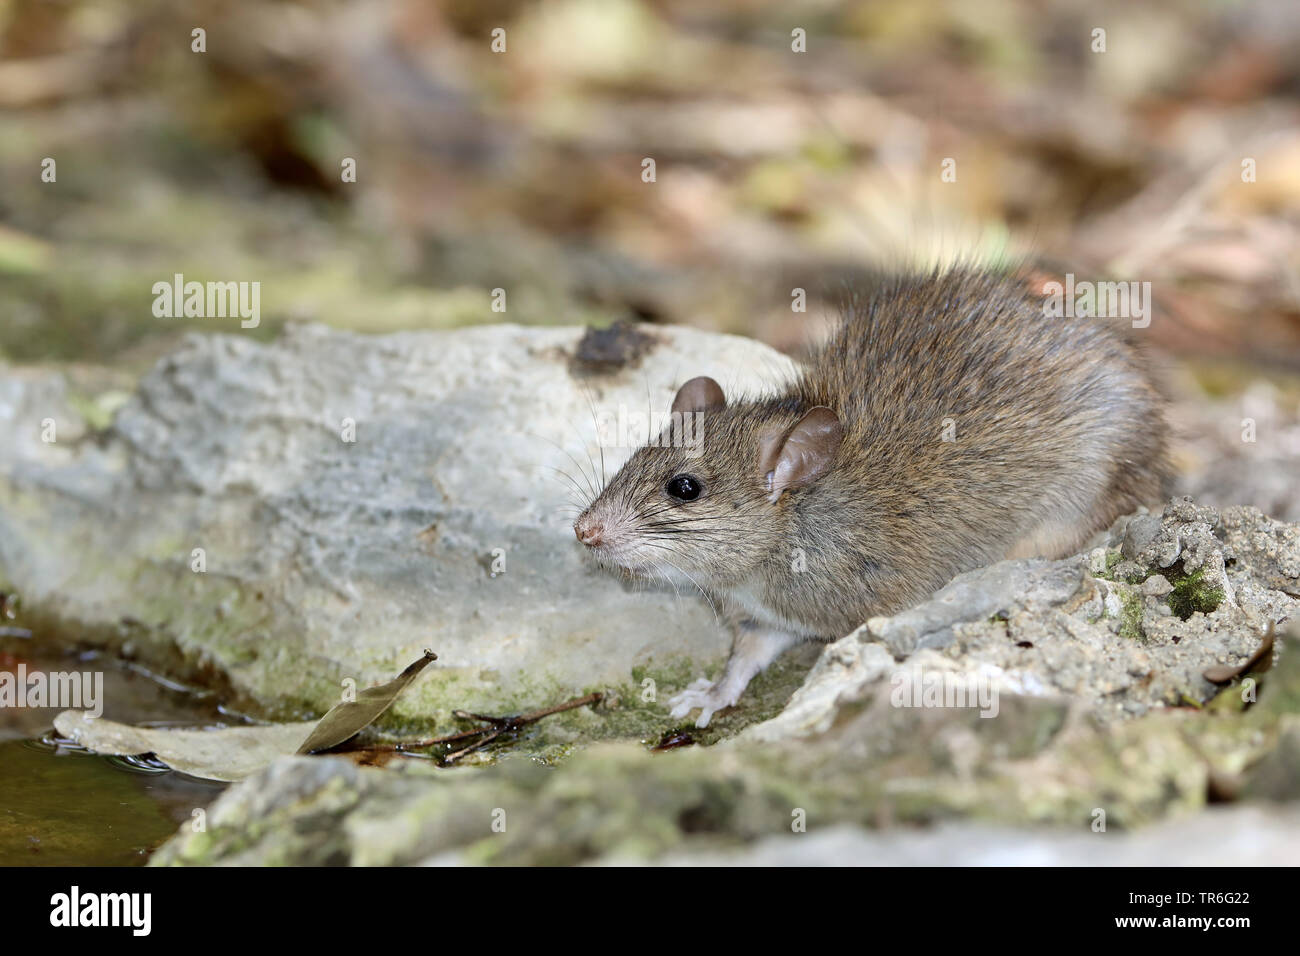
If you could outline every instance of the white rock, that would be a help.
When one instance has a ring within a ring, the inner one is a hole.
[[[7,383],[0,406],[0,586],[16,590],[50,639],[119,647],[129,640],[142,661],[177,676],[230,682],[239,700],[261,710],[323,709],[336,702],[345,677],[362,686],[387,680],[429,646],[440,659],[395,708],[425,714],[431,706],[483,709],[549,702],[557,694],[629,682],[635,666],[654,668],[686,660],[693,672],[724,657],[730,642],[698,595],[628,586],[587,565],[571,530],[577,492],[555,469],[567,470],[584,492],[601,464],[593,413],[666,411],[678,384],[697,374],[711,374],[731,390],[761,390],[791,373],[790,360],[754,341],[682,328],[640,327],[655,340],[645,356],[610,373],[584,377],[569,365],[583,329],[499,326],[371,337],[302,325],[270,345],[228,335],[193,336],[147,375],[104,439],[50,448],[32,440],[57,388],[48,381]],[[632,451],[605,448],[608,475]],[[200,548],[207,571],[193,571]]]

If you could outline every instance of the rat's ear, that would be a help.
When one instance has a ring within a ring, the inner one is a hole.
[[[808,411],[790,430],[768,436],[759,444],[758,471],[769,494],[769,501],[775,503],[785,490],[804,487],[816,481],[829,470],[844,435],[844,430],[835,412],[825,406],[816,406]]]
[[[691,379],[682,385],[675,396],[671,409],[672,413],[684,413],[720,409],[726,406],[726,400],[722,389],[715,380],[706,376],[700,376]]]

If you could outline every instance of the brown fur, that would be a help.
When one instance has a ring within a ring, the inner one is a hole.
[[[838,638],[872,615],[892,613],[922,600],[958,573],[1011,556],[1068,554],[1119,516],[1164,497],[1169,476],[1163,403],[1139,354],[1119,333],[1094,319],[1045,317],[1040,302],[1008,279],[966,270],[939,275],[899,277],[848,308],[838,331],[806,364],[798,379],[776,397],[735,400],[703,412],[703,455],[692,459],[681,448],[649,447],[638,450],[579,519],[579,528],[600,527],[604,537],[601,559],[637,573],[689,580],[728,603],[740,617],[806,637]],[[820,404],[837,415],[845,430],[831,468],[817,480],[769,502],[758,462],[761,447]],[[666,495],[665,482],[683,472],[699,478],[705,492],[691,502]],[[955,441],[942,441],[945,418],[955,425]]]

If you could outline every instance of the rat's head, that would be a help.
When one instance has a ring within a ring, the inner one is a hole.
[[[683,583],[720,584],[740,580],[775,549],[789,546],[790,498],[819,480],[832,468],[844,432],[834,411],[824,406],[808,407],[797,402],[728,404],[721,388],[712,378],[698,377],[682,385],[675,398],[669,426],[652,442],[636,451],[574,523],[575,535],[599,561],[639,576],[659,576]]]

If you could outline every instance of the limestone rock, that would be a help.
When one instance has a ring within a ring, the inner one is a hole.
[[[394,710],[399,718],[455,707],[479,710],[541,706],[573,692],[630,683],[634,668],[683,681],[725,656],[730,640],[699,596],[621,583],[586,562],[570,528],[575,504],[599,477],[598,423],[606,442],[603,467],[609,474],[645,435],[632,427],[634,416],[668,411],[676,386],[694,374],[711,374],[734,389],[759,390],[791,372],[788,359],[750,340],[681,328],[640,327],[622,362],[615,335],[597,365],[584,361],[582,329],[498,327],[368,336],[301,325],[270,345],[228,335],[195,335],[152,370],[103,433],[90,433],[63,399],[60,379],[26,374],[7,378],[0,393],[0,588],[18,592],[38,641],[105,647],[165,674],[227,690],[235,706],[282,718],[318,714],[336,702],[347,677],[361,687],[383,682],[430,646],[440,660]],[[44,418],[58,421],[57,442],[39,440]]]

